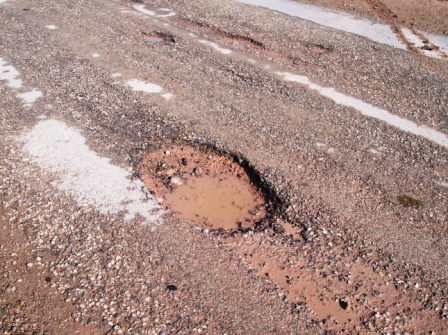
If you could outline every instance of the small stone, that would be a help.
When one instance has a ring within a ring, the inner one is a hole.
[[[174,175],[176,172],[176,170],[174,169],[169,169],[163,173],[166,174],[164,175],[170,176]]]
[[[30,268],[33,267],[33,263],[29,262],[31,263],[27,263],[26,266]]]
[[[346,310],[349,308],[349,304],[348,301],[347,301],[344,299],[339,299],[339,301],[338,301],[341,308],[345,310]]]
[[[175,176],[170,179],[170,184],[174,185],[175,186],[179,186],[183,184],[184,182],[184,181],[181,177],[177,176]]]
[[[166,155],[170,155],[171,153],[171,151],[167,150],[164,152]]]
[[[203,172],[202,168],[198,167],[197,167],[193,169],[193,174],[196,176],[201,176]]]
[[[169,284],[166,286],[169,291],[176,291],[177,289],[177,287],[176,286],[172,284]]]

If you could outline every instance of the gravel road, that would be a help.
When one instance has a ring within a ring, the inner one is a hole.
[[[80,0],[35,2],[24,0],[0,0],[0,230],[0,334],[321,334],[327,333],[442,334],[448,330],[447,274],[448,270],[448,69],[446,59],[433,59],[412,50],[403,50],[277,12],[232,1],[203,0],[151,1]],[[233,156],[258,177],[275,205],[269,216],[254,228],[238,231],[211,231],[168,215],[141,181],[138,168],[148,151],[189,144]],[[444,33],[432,27],[431,32]]]

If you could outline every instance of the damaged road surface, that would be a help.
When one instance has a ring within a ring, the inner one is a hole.
[[[374,36],[302,17],[296,2],[279,1],[274,9],[268,1],[163,0],[141,1],[97,0],[48,1],[0,0],[0,334],[378,334],[444,334],[448,328],[447,276],[448,270],[448,71],[444,27],[401,25],[391,14],[374,1],[365,1],[390,19],[363,22],[381,32]],[[441,2],[440,16],[446,15],[447,5]]]

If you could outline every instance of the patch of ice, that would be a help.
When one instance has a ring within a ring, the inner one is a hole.
[[[8,86],[15,89],[23,87],[22,86],[22,80],[19,78],[20,74],[17,70],[16,68],[11,65],[7,65],[7,62],[0,57],[0,81],[6,81]]]
[[[227,55],[232,53],[233,52],[229,49],[223,48],[221,47],[217,44],[213,42],[205,40],[200,40],[199,42],[203,44],[211,47],[221,53]]]
[[[49,25],[45,26],[45,27],[51,30],[55,30],[59,28],[58,27],[54,25]]]
[[[333,88],[329,87],[322,87],[311,82],[307,76],[296,75],[286,72],[277,72],[278,75],[283,77],[284,80],[298,83],[316,91],[322,95],[332,100],[336,103],[340,105],[355,109],[362,114],[385,122],[399,129],[430,140],[444,147],[448,148],[448,136],[445,134],[429,127],[425,126],[421,126],[409,120],[390,113],[389,111],[376,107],[363,101],[346,95],[337,91]]]
[[[68,127],[62,122],[55,120],[40,121],[30,132],[20,138],[25,142],[23,150],[31,156],[33,161],[43,169],[55,175],[52,185],[74,197],[80,206],[94,206],[102,214],[125,212],[125,220],[131,220],[141,214],[149,223],[160,224],[160,207],[153,198],[140,180],[132,180],[130,171],[111,164],[107,158],[99,156],[85,144],[85,139],[76,129]]]
[[[171,93],[166,93],[161,95],[164,99],[169,100],[173,97],[173,94]]]
[[[30,91],[29,92],[21,93],[17,94],[16,96],[21,99],[24,106],[29,108],[30,107],[31,107],[34,102],[39,98],[43,96],[42,92],[34,88]]]
[[[137,79],[134,79],[127,81],[127,84],[132,87],[133,91],[140,91],[148,93],[160,93],[163,89],[162,87],[156,84],[148,83],[145,82]]]
[[[397,48],[406,50],[406,46],[400,42],[388,25],[370,20],[350,14],[332,11],[315,6],[288,0],[236,0],[236,1],[247,4],[261,7],[277,11],[289,15],[317,23],[321,25],[337,29],[365,37],[371,40]]]

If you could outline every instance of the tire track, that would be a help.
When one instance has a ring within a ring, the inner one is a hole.
[[[439,47],[431,42],[423,35],[417,30],[411,26],[400,23],[397,15],[386,5],[380,0],[365,0],[368,5],[375,11],[378,17],[391,27],[392,31],[396,34],[397,38],[406,45],[408,49],[420,55],[423,55],[423,50],[432,51],[436,51],[437,54],[441,59],[448,60],[448,57],[444,53],[439,51]],[[410,30],[417,37],[423,42],[424,46],[421,48],[416,47],[413,43],[412,44],[402,31],[402,28],[406,28]]]

